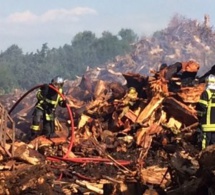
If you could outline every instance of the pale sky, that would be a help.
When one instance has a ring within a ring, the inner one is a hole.
[[[211,26],[215,26],[215,0],[0,0],[0,52],[5,50],[13,44],[17,45],[22,49],[24,53],[29,52],[36,52],[37,49],[41,50],[42,44],[47,43],[50,49],[54,47],[57,48],[66,44],[70,44],[74,36],[78,33],[87,30],[91,31],[99,37],[103,31],[108,31],[116,35],[122,28],[129,28],[131,29],[140,36],[144,35],[149,36],[154,32],[166,28],[172,17],[176,14],[184,16],[191,19],[196,19],[201,22],[203,22],[205,13],[209,15],[211,20]]]

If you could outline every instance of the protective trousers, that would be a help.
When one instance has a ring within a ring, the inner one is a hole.
[[[202,149],[206,148],[206,146],[210,145],[215,144],[215,132],[203,132],[202,147]]]
[[[31,128],[33,133],[37,134],[38,135],[40,134],[49,137],[53,134],[54,134],[55,129],[54,118],[54,113],[48,113],[45,111],[38,108],[36,108],[33,113],[33,119]],[[42,132],[41,129],[40,130],[41,123],[43,120],[42,127]]]

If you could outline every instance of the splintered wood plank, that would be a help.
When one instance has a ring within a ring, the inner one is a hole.
[[[36,165],[41,163],[44,162],[45,158],[44,156],[37,151],[29,147],[29,145],[28,145],[23,142],[15,142],[14,146],[14,150],[15,158],[17,158],[29,163],[33,165]]]
[[[51,146],[53,143],[57,145],[64,143],[68,142],[67,141],[67,138],[66,137],[52,138],[49,139],[44,136],[40,136],[36,138],[29,143],[29,145],[35,146],[36,145],[42,146],[40,145],[47,146]]]
[[[164,97],[163,97],[159,94],[157,94],[157,95],[153,97],[149,103],[143,110],[139,115],[137,118],[136,122],[139,123],[144,123],[151,115],[156,109],[160,106],[164,99]]]
[[[158,167],[160,166],[154,165],[156,166],[150,166],[141,170],[141,180],[145,183],[160,185],[163,187],[165,187],[165,186],[168,182],[169,180],[170,182],[170,173],[166,174],[167,170],[166,166],[165,168]]]
[[[137,118],[136,114],[131,110],[129,109],[128,113],[127,111],[125,115],[125,116],[133,122],[135,122]]]
[[[195,114],[194,110],[191,109],[186,105],[181,102],[177,101],[175,98],[171,97],[167,97],[163,102],[164,107],[164,111],[166,111],[169,116],[171,116],[182,123],[186,126],[188,126],[197,122],[198,120],[196,115]]]
[[[155,124],[150,125],[149,127],[143,128],[143,127],[138,130],[136,134],[136,141],[137,145],[141,145],[143,148],[147,148],[150,147],[152,138],[151,135],[155,134],[159,134],[161,132],[162,128],[159,124],[153,123]]]
[[[182,87],[178,93],[177,94],[182,100],[185,103],[197,103],[199,101],[201,93],[205,90],[205,83],[201,83],[203,84],[200,84],[194,87]]]

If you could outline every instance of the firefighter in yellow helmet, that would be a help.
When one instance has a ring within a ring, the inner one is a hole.
[[[215,75],[210,74],[206,79],[206,88],[202,93],[200,97],[200,99],[196,106],[196,108],[200,124],[203,136],[202,137],[202,149],[203,149],[207,146],[213,144],[215,144]]]
[[[63,94],[62,89],[64,82],[63,78],[59,76],[56,76],[56,77],[52,79],[50,84],[45,84],[38,90],[36,95],[37,101],[35,108],[33,112],[33,116],[31,128],[31,140],[39,135],[44,135],[47,137],[56,137],[55,130],[54,119],[55,121],[55,110],[58,105],[62,107],[66,107],[67,101],[62,99],[62,98],[54,89],[49,86],[50,85],[57,89],[61,94],[62,92]],[[41,121],[43,121],[42,129],[40,129],[41,125]]]

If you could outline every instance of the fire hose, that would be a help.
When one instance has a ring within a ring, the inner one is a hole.
[[[66,153],[63,157],[57,157],[51,156],[53,157],[47,157],[47,160],[55,161],[59,161],[60,160],[73,162],[80,163],[92,162],[94,163],[103,162],[107,164],[111,164],[111,163],[115,164],[109,159],[100,158],[96,157],[86,158],[81,157],[79,158],[70,158],[69,155],[72,149],[74,142],[75,137],[74,130],[74,121],[72,112],[70,107],[67,103],[66,105],[67,109],[71,123],[70,124],[71,132],[70,134],[71,136],[67,152]],[[38,85],[32,88],[22,95],[19,99],[12,107],[9,111],[8,113],[11,114],[12,112],[21,101],[29,94],[36,89],[37,89],[43,86],[45,84],[40,84],[42,85]],[[131,163],[130,161],[122,160],[117,160],[117,163],[123,166],[127,165]],[[57,90],[54,86],[50,85],[49,86],[49,87],[56,91],[61,97],[64,100],[66,100],[65,96]]]

